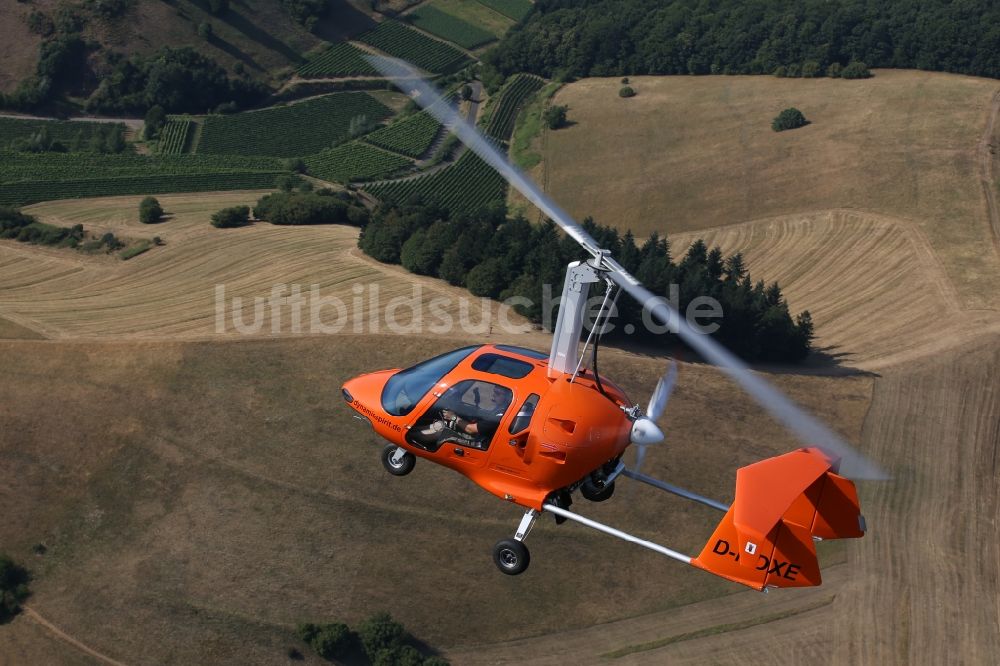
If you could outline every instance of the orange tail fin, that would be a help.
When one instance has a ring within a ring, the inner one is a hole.
[[[822,583],[813,538],[825,539],[862,537],[865,530],[854,483],[834,473],[835,464],[817,449],[801,449],[784,455],[762,461],[738,470],[735,501],[698,557],[691,561],[693,565],[752,588],[814,586]]]

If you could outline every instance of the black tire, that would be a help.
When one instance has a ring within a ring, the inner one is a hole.
[[[394,445],[390,444],[383,448],[381,455],[382,464],[389,473],[395,476],[404,476],[408,474],[413,470],[417,458],[412,454],[408,452],[404,453],[402,461],[397,464],[393,463],[392,459],[398,447]]]
[[[495,546],[493,552],[494,563],[501,572],[507,575],[518,575],[526,570],[530,562],[530,554],[527,548],[522,542],[512,539],[506,539],[498,542]]]
[[[615,482],[613,481],[602,488],[599,488],[589,479],[581,485],[581,493],[585,499],[595,502],[602,502],[611,498],[614,493],[615,487]]]

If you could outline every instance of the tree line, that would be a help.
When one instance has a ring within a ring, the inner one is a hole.
[[[270,90],[265,85],[244,75],[230,76],[220,64],[191,47],[163,48],[152,54],[127,57],[112,51],[101,51],[95,42],[85,40],[78,32],[60,33],[41,43],[35,74],[21,81],[15,90],[6,94],[0,93],[0,107],[29,112],[58,105],[65,94],[86,98],[84,105],[87,112],[109,114],[142,113],[157,105],[172,113],[230,112],[253,105],[266,97]]]
[[[715,0],[706,3],[689,0],[536,0],[533,13],[521,24],[512,29],[484,59],[503,76],[527,71],[549,78],[643,74],[774,74],[780,67],[791,75],[842,75],[840,68],[858,60],[874,67],[913,68],[1000,78],[1000,4],[989,0],[839,0],[804,0],[792,3],[776,0]]]
[[[516,309],[534,322],[544,322],[543,301],[544,285],[549,285],[554,298],[561,293],[566,264],[586,257],[576,242],[558,231],[552,221],[534,226],[522,216],[509,217],[503,202],[489,205],[477,213],[453,215],[435,203],[412,198],[403,203],[387,201],[374,210],[359,239],[359,248],[380,262],[400,264],[413,273],[441,278],[453,285],[466,287],[473,295],[502,300],[522,296],[532,303]],[[811,349],[813,326],[808,310],[793,318],[778,284],[752,280],[741,253],[725,256],[718,247],[709,249],[702,240],[695,242],[679,260],[674,260],[668,240],[655,234],[640,243],[629,230],[623,234],[609,226],[600,225],[588,218],[583,226],[605,249],[654,293],[674,301],[683,313],[697,296],[715,298],[724,313],[713,336],[738,355],[749,360],[786,362],[803,360]],[[614,335],[625,337],[628,323],[634,327],[634,337],[656,340],[667,334],[651,334],[643,323],[642,307],[623,295],[618,301]]]

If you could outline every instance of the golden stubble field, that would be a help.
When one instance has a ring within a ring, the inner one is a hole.
[[[892,218],[917,230],[935,252],[945,274],[954,283],[962,309],[996,309],[1000,304],[1000,259],[995,252],[979,174],[981,139],[996,105],[997,81],[937,73],[879,70],[873,79],[854,81],[827,79],[779,79],[772,77],[633,77],[636,98],[618,98],[619,79],[584,79],[561,88],[552,103],[568,105],[572,126],[543,134],[544,188],[574,215],[633,230],[639,237],[654,231],[674,234],[749,222],[759,219],[846,209]],[[789,105],[800,109],[812,124],[796,130],[776,133],[769,126],[774,116]]]
[[[440,281],[413,276],[400,267],[378,264],[356,249],[358,229],[344,226],[284,227],[261,223],[238,229],[215,229],[207,223],[212,212],[228,206],[253,205],[264,192],[227,193],[159,196],[170,218],[159,225],[143,225],[137,221],[138,196],[43,203],[24,209],[44,222],[65,226],[79,223],[96,236],[109,231],[129,239],[161,237],[165,244],[127,261],[65,250],[28,247],[15,241],[0,241],[0,317],[51,339],[209,339],[303,335],[334,332],[359,333],[384,332],[392,320],[405,328],[414,324],[413,309],[397,306],[389,320],[385,309],[412,297],[424,306],[423,322],[429,326],[450,319],[486,333],[505,320],[522,328],[523,320],[513,313],[501,314],[496,303],[468,297],[468,293]],[[276,285],[279,297],[288,297],[296,285],[303,300],[295,315],[291,302],[271,303]],[[463,307],[459,296],[470,302]],[[441,304],[432,310],[431,301]]]

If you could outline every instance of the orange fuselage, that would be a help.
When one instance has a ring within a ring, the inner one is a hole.
[[[575,484],[603,465],[621,456],[628,444],[632,421],[622,409],[633,406],[624,392],[607,379],[601,378],[604,394],[599,390],[591,373],[582,373],[572,383],[568,375],[549,376],[547,361],[507,346],[482,345],[474,350],[416,400],[405,415],[394,415],[386,408],[384,394],[387,383],[399,370],[380,371],[353,378],[343,385],[344,397],[361,418],[368,421],[379,436],[415,455],[458,471],[492,494],[522,506],[539,510],[550,493]],[[408,434],[450,387],[467,380],[477,380],[510,389],[513,397],[491,440],[481,448],[445,444],[434,450],[421,447]],[[486,354],[499,355],[533,367],[520,379],[474,369],[476,359]],[[532,395],[538,396],[528,428],[512,432],[519,406]]]

